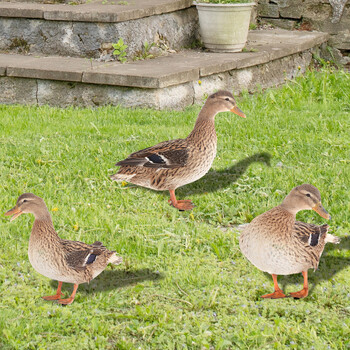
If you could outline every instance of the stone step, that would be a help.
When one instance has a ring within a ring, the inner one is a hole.
[[[61,106],[74,105],[85,106],[107,104],[120,104],[130,107],[138,106],[157,108],[180,108],[200,101],[202,97],[218,89],[226,89],[238,92],[243,89],[254,90],[258,85],[265,87],[283,83],[285,78],[291,78],[305,70],[311,61],[311,51],[327,41],[328,35],[323,33],[277,30],[266,31],[250,31],[248,39],[247,51],[239,53],[214,53],[191,50],[187,50],[157,58],[123,64],[116,62],[101,62],[79,58],[29,56],[6,54],[0,54],[0,87],[3,92],[0,96],[0,103],[15,103],[48,104]]]
[[[94,0],[90,2],[78,5],[60,4],[48,4],[17,2],[6,2],[0,1],[0,50],[15,53],[27,53],[76,57],[99,58],[104,45],[117,42],[120,37],[128,46],[127,53],[132,56],[142,49],[144,43],[159,42],[173,49],[192,46],[198,34],[198,24],[197,11],[192,5],[192,0],[147,0],[127,1]]]

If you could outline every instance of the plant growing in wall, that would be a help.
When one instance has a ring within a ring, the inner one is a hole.
[[[149,45],[148,41],[145,41],[143,45],[143,49],[137,53],[135,57],[134,56],[134,60],[140,60],[151,59],[155,57],[154,55],[150,53],[150,51],[155,45],[155,43],[154,42],[150,44]]]
[[[205,47],[214,52],[238,52],[242,50],[246,43],[248,34],[251,12],[255,2],[247,0],[197,0],[195,3],[198,11],[201,37]]]
[[[128,46],[125,44],[122,38],[119,38],[119,39],[117,43],[113,43],[112,46],[114,48],[113,55],[116,56],[117,60],[121,62],[121,63],[125,63],[127,61],[126,54],[127,56],[126,50]]]

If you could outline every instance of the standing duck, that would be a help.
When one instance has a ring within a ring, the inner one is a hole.
[[[74,300],[75,295],[79,284],[89,282],[100,274],[106,267],[110,263],[117,265],[122,262],[122,258],[116,255],[115,251],[109,251],[103,246],[101,242],[96,242],[90,245],[83,242],[64,240],[59,237],[54,228],[50,214],[43,199],[31,193],[24,193],[18,199],[15,207],[5,213],[8,216],[13,215],[11,221],[18,217],[23,213],[33,213],[35,218],[29,242],[28,256],[31,264],[36,271],[49,278],[59,281],[58,288],[56,294],[51,296],[44,296],[43,299],[48,300],[57,300],[57,302],[64,305],[71,304]],[[73,292],[69,298],[63,299],[61,289],[63,282],[74,284]]]
[[[194,128],[187,138],[166,141],[131,154],[124,160],[120,161],[115,165],[121,167],[117,173],[111,176],[112,180],[130,182],[137,185],[161,191],[168,190],[170,194],[169,204],[180,210],[191,210],[194,206],[191,200],[177,200],[175,194],[175,190],[180,187],[197,180],[204,176],[210,169],[216,155],[217,139],[214,120],[217,113],[222,112],[230,111],[244,118],[245,114],[238,108],[232,94],[226,91],[219,91],[209,96],[197,118]]]
[[[324,208],[321,203],[321,198],[319,190],[315,187],[309,184],[304,184],[294,188],[286,197],[280,205],[254,218],[251,223],[244,227],[240,236],[240,249],[249,261],[259,269],[263,271],[271,274],[274,282],[274,293],[263,295],[262,298],[270,298],[274,299],[287,297],[279,287],[277,281],[277,275],[287,275],[291,274],[302,273],[304,280],[304,288],[300,291],[291,293],[288,295],[297,299],[306,297],[308,294],[308,281],[307,272],[309,268],[317,269],[321,255],[327,242],[338,244],[340,240],[339,238],[327,233],[329,227],[327,224],[320,226],[296,221],[296,213],[302,210],[314,210],[322,217],[326,219],[330,219],[330,215]]]

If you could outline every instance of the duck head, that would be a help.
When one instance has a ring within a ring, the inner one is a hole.
[[[241,117],[246,118],[246,115],[238,108],[235,100],[231,92],[225,91],[219,91],[209,96],[205,104],[206,106],[211,108],[212,109],[217,113],[230,111]]]
[[[292,189],[290,193],[286,197],[281,205],[282,206],[289,211],[295,213],[301,210],[313,210],[317,212],[320,216],[326,219],[330,219],[331,217],[321,203],[321,196],[319,190],[315,187],[309,184],[303,184]]]
[[[43,199],[31,193],[25,193],[18,197],[15,207],[6,212],[4,215],[9,216],[13,215],[10,221],[12,221],[24,213],[33,213],[36,218],[44,215],[47,216],[48,212],[46,205]]]

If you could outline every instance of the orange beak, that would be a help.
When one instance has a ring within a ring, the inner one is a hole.
[[[332,218],[331,217],[330,215],[322,205],[320,201],[317,205],[312,208],[315,211],[322,217],[328,220]]]
[[[234,106],[230,111],[236,114],[241,117],[246,118],[246,115],[236,106]]]
[[[7,216],[13,215],[11,219],[9,220],[12,221],[22,214],[23,212],[19,210],[19,209],[16,205],[15,207],[6,212],[4,215]]]

